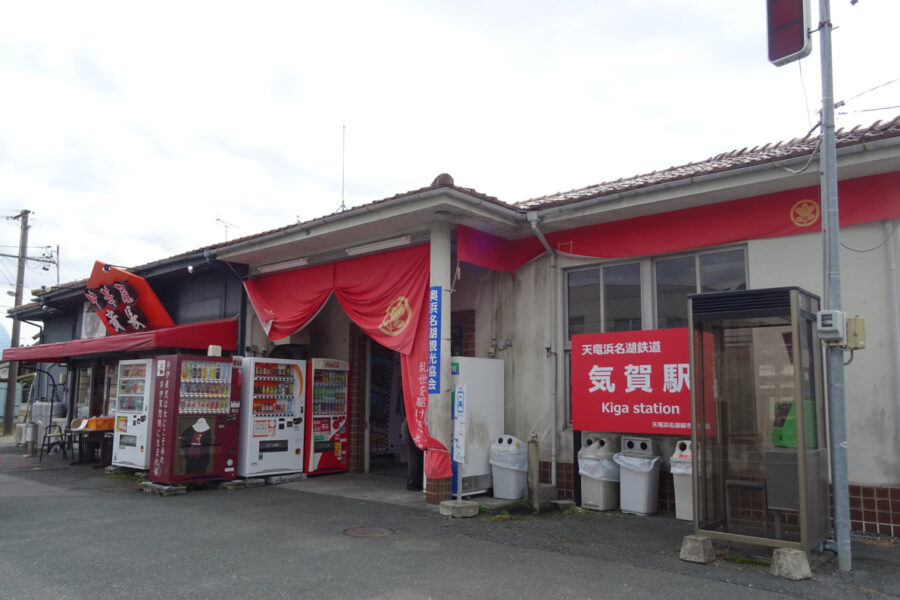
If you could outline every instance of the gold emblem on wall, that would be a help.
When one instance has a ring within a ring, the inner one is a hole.
[[[814,224],[819,220],[820,210],[818,203],[812,200],[806,199],[797,202],[793,205],[790,211],[790,217],[793,224],[798,227],[808,227]]]
[[[403,332],[409,324],[411,320],[412,312],[408,299],[402,296],[399,296],[387,306],[384,318],[378,328],[383,333],[390,336],[396,336]]]

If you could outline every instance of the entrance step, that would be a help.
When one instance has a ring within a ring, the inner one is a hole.
[[[550,501],[550,504],[560,511],[564,511],[576,508],[576,504],[573,500],[565,499],[558,500],[554,500]]]
[[[235,479],[222,482],[218,485],[218,489],[230,490],[231,489],[243,489],[263,486],[266,484],[266,480],[262,478],[249,478],[245,479]]]
[[[447,516],[454,518],[466,518],[476,516],[479,512],[479,503],[465,500],[445,500],[440,503],[440,515]]]
[[[265,478],[265,483],[269,485],[275,485],[297,481],[307,480],[307,473],[292,473],[294,474],[289,474],[269,476]]]
[[[139,487],[142,491],[162,496],[169,496],[185,494],[187,490],[187,486],[183,485],[165,485],[147,481],[141,483]]]

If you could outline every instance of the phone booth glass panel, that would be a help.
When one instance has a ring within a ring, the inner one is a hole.
[[[796,287],[692,295],[689,299],[691,350],[695,525],[699,533],[726,540],[810,550],[829,533],[827,458],[821,351],[815,324],[820,299]]]

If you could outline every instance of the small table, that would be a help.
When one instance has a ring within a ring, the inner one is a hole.
[[[76,459],[70,464],[81,464],[97,462],[103,464],[104,455],[108,456],[111,452],[104,452],[104,444],[109,443],[111,445],[112,429],[69,429],[65,432],[69,440],[69,447],[72,448],[73,443],[77,443],[78,447],[77,455]],[[109,434],[109,440],[107,443],[107,434]]]

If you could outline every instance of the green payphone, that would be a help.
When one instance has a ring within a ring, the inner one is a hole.
[[[772,427],[772,442],[773,446],[785,448],[797,448],[796,410],[793,402],[775,402],[775,416]],[[812,401],[807,401],[804,405],[805,421],[805,440],[808,448],[815,448],[817,443],[816,436],[815,409]]]

